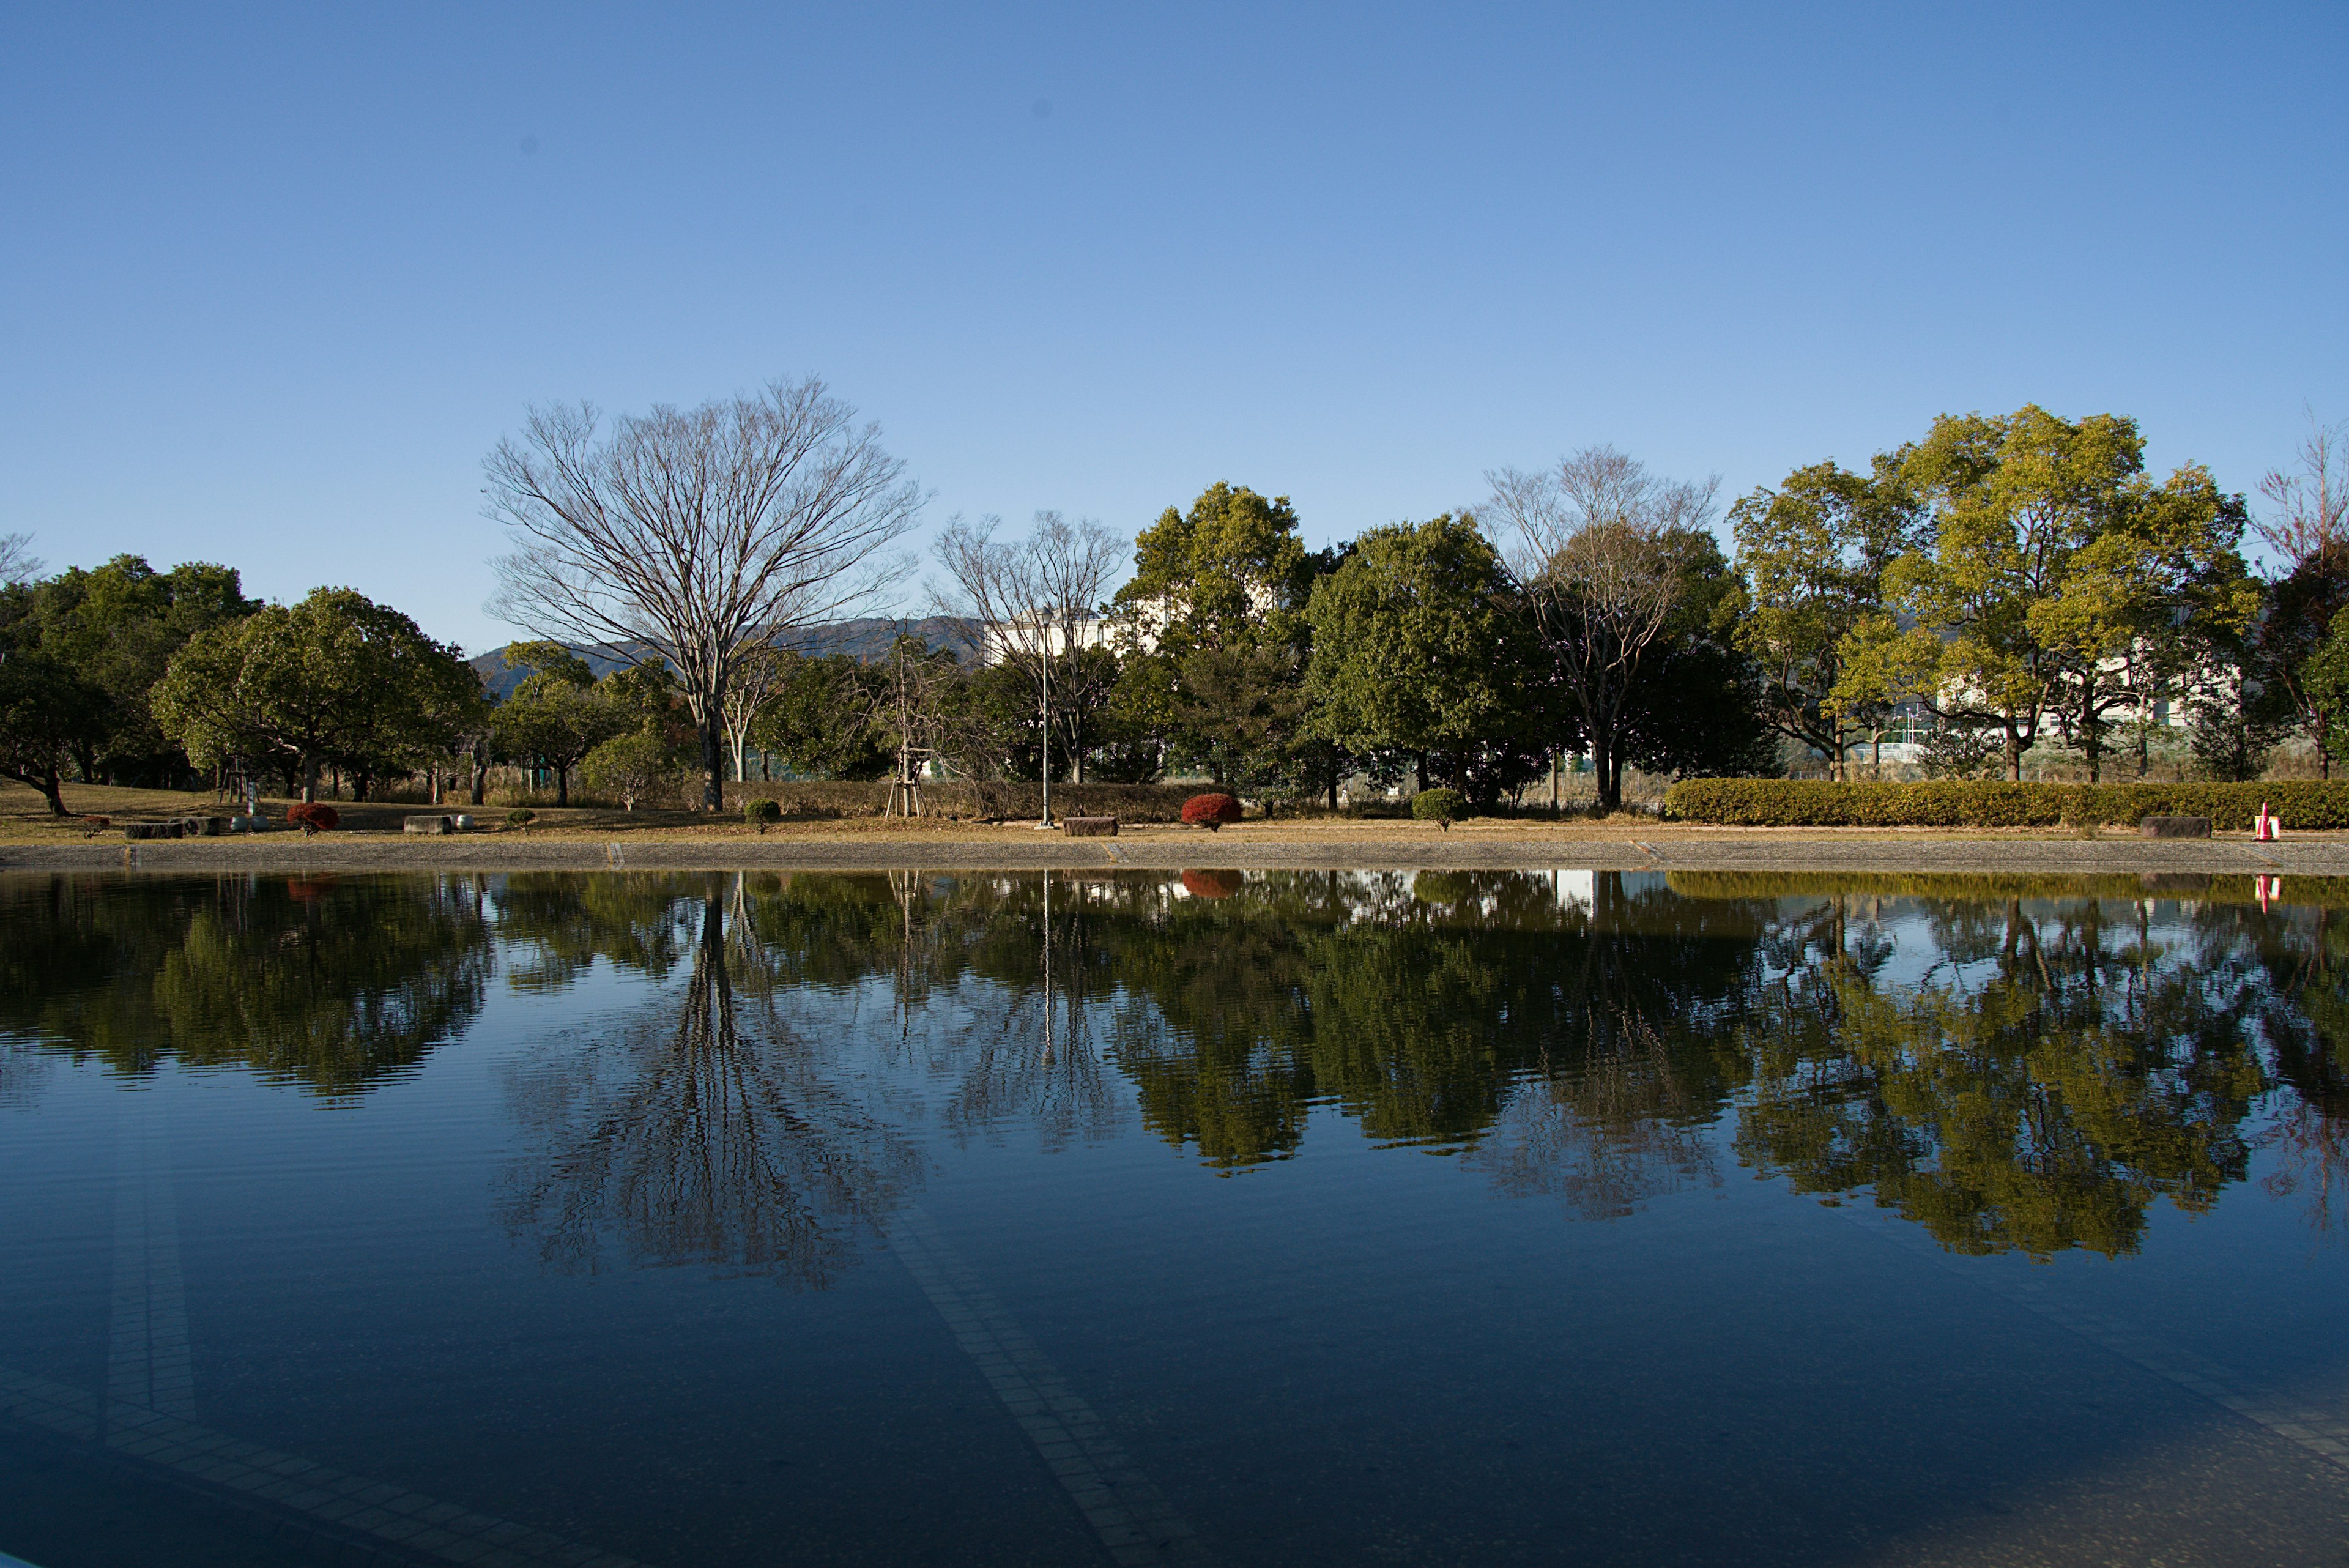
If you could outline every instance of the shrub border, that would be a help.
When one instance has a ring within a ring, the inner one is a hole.
[[[2349,829],[2349,782],[2276,781],[2239,784],[2023,784],[1992,781],[1841,784],[1812,780],[1717,779],[1681,780],[1665,795],[1666,819],[1722,826],[1785,826],[2053,827],[2114,825],[2133,827],[2147,815],[2208,815],[2216,830],[2246,831],[2264,802],[2287,830]]]

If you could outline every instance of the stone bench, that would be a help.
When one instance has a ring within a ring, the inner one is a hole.
[[[1116,836],[1118,833],[1118,819],[1113,816],[1064,816],[1061,820],[1062,830],[1067,836]]]
[[[2138,829],[2140,836],[2153,838],[2210,837],[2212,829],[2210,818],[2202,816],[2146,816],[2141,822]]]
[[[445,835],[455,832],[455,825],[450,816],[444,815],[409,815],[403,819],[403,833],[409,834]]]

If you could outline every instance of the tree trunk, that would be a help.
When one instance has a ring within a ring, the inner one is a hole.
[[[485,742],[476,740],[468,751],[470,804],[478,807],[484,804],[486,781]]]
[[[2004,725],[2005,740],[2005,766],[2007,782],[2020,782],[2020,762],[2023,749],[2018,732],[2011,721]]]
[[[558,797],[556,805],[560,808],[568,808],[568,766],[558,764],[554,770],[555,774]]]
[[[305,803],[315,802],[316,795],[320,768],[317,759],[313,755],[305,755],[302,760],[302,780],[300,789],[301,798]]]
[[[1593,746],[1593,758],[1595,775],[1595,804],[1599,815],[1603,815],[1620,808],[1621,801],[1621,765],[1611,746]]]
[[[2319,712],[2314,728],[2321,779],[2328,782],[2330,776],[2329,766],[2330,759],[2327,739],[2330,713]]]
[[[724,758],[724,742],[722,720],[714,701],[705,705],[700,730],[704,809],[717,814],[723,811]]]
[[[11,769],[5,775],[36,790],[43,794],[51,815],[60,817],[68,815],[61,797],[61,772],[53,759],[37,773],[29,770]]]

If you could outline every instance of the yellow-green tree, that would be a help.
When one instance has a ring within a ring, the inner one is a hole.
[[[1794,471],[1776,489],[1762,488],[1738,501],[1729,514],[1746,597],[1734,634],[1735,645],[1754,661],[1760,675],[1763,715],[1778,734],[1825,754],[1840,780],[1854,722],[1877,717],[1865,703],[1838,704],[1834,693],[1845,672],[1846,643],[1865,621],[1884,613],[1884,575],[1892,562],[1921,544],[1920,507],[1902,479],[1898,457],[1879,454],[1870,475],[1852,472],[1829,461]]]
[[[1944,718],[1987,725],[2003,736],[2006,776],[2019,780],[2022,756],[2052,721],[2068,730],[2097,768],[2112,708],[2145,696],[2128,661],[2145,638],[2189,616],[2215,628],[2240,625],[2253,607],[2236,546],[2244,521],[2240,499],[2220,494],[2206,470],[2189,465],[2158,486],[2144,475],[2143,441],[2133,420],[2103,413],[2071,421],[2029,405],[2009,416],[1941,416],[1922,441],[1899,454],[1899,477],[1929,508],[1930,541],[1894,561],[1883,574],[1887,612],[1865,618],[1841,644],[1844,670],[1833,690],[1836,707],[1913,699]]]

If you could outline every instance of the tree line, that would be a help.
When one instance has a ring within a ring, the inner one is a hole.
[[[2261,514],[2195,462],[2153,476],[2136,422],[2116,415],[1949,415],[1860,471],[1820,462],[1721,507],[1718,481],[1674,481],[1606,446],[1531,471],[1495,469],[1475,504],[1310,550],[1288,498],[1220,482],[1133,535],[1045,512],[1016,540],[994,519],[949,521],[931,549],[929,598],[957,634],[934,643],[908,636],[875,661],[790,652],[788,635],[902,592],[919,564],[900,550],[924,499],[873,429],[812,379],[699,407],[607,418],[587,405],[539,410],[486,461],[486,513],[510,529],[494,609],[532,636],[506,649],[521,685],[494,702],[453,649],[349,589],[320,589],[293,607],[248,601],[233,568],[194,562],[160,573],[135,556],[44,577],[21,535],[0,541],[0,772],[41,790],[60,814],[62,780],[166,784],[235,764],[307,794],[328,770],[357,792],[429,769],[515,762],[542,772],[566,803],[574,780],[631,805],[678,783],[714,809],[729,773],[864,779],[925,767],[973,777],[1144,782],[1180,773],[1259,794],[1336,799],[1343,781],[1457,789],[1481,807],[1515,795],[1568,757],[1589,768],[1600,808],[1619,805],[1627,769],[1680,776],[1775,774],[1811,757],[1842,778],[1856,744],[1919,735],[1934,773],[2018,776],[2033,747],[2063,746],[2097,780],[2115,766],[2142,774],[2175,711],[2207,775],[2255,777],[2287,737],[2349,755],[2349,449],[2344,427],[2312,427],[2296,470],[2265,476]],[[2251,538],[2269,547],[2264,575],[2245,559]],[[583,652],[621,664],[599,680]]]

